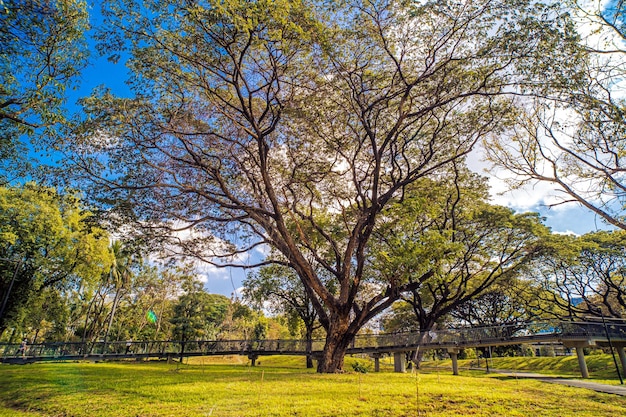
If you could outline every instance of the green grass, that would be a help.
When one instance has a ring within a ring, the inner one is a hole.
[[[398,374],[387,372],[362,374],[349,372],[335,375],[320,375],[302,368],[303,358],[262,357],[260,367],[250,368],[242,358],[195,358],[185,365],[168,364],[163,362],[79,363],[47,363],[27,365],[0,365],[0,416],[223,416],[227,417],[284,416],[525,416],[595,417],[626,415],[626,398],[531,380],[518,380],[480,372],[463,372],[461,376],[453,377],[447,368],[440,368],[439,372]],[[392,362],[383,361],[383,368],[388,368]],[[345,369],[352,369],[349,360]]]
[[[492,358],[489,362],[489,366],[494,369],[508,370],[524,372],[529,372],[560,376],[571,378],[581,378],[577,357],[575,356],[560,356],[556,357],[512,357]],[[585,358],[590,375],[590,381],[614,384],[619,384],[614,362],[611,354],[596,354],[592,355],[587,355]],[[459,360],[459,367],[467,369],[472,368],[486,369],[484,358],[477,362],[476,359],[470,360]],[[443,361],[429,361],[424,364],[429,369],[433,369],[435,365],[443,369],[447,368],[451,368],[451,360],[445,360]],[[622,372],[621,365],[620,372]]]

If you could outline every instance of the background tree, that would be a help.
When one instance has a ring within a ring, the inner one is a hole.
[[[220,339],[227,340],[251,340],[259,314],[254,312],[250,307],[242,303],[241,300],[235,299],[231,299],[227,309],[225,318],[222,325]]]
[[[520,325],[543,318],[543,310],[536,305],[536,293],[541,290],[534,286],[537,284],[526,281],[522,279],[508,279],[498,282],[483,293],[460,305],[452,311],[450,315],[453,323],[460,326],[491,326],[498,325],[509,326]]]
[[[81,335],[81,342],[92,341],[100,338],[102,330],[105,329],[108,312],[107,307],[108,295],[111,288],[107,285],[109,276],[108,272],[101,276],[99,281],[97,282],[97,286],[89,285],[82,286],[75,295],[75,303],[73,306],[74,316],[83,323],[75,326],[76,331]]]
[[[79,0],[1,0],[0,5],[0,162],[4,169],[0,181],[12,180],[3,175],[18,176],[20,162],[24,162],[25,153],[19,142],[20,135],[33,133],[40,128],[50,128],[46,133],[51,134],[57,124],[65,119],[64,105],[67,90],[75,86],[80,72],[86,64],[87,52],[85,32],[88,28],[87,2]],[[37,149],[45,149],[41,143]]]
[[[592,211],[609,224],[622,229],[626,229],[624,210],[626,203],[626,141],[626,104],[623,93],[623,81],[626,74],[626,33],[624,23],[625,10],[623,1],[564,2],[572,14],[576,15],[583,32],[590,33],[580,43],[576,55],[583,57],[577,79],[567,95],[557,100],[543,98],[532,103],[519,116],[519,127],[510,135],[503,135],[485,144],[489,160],[513,174],[509,181],[513,189],[539,181],[553,184],[561,200],[555,204],[572,202],[577,203]]]
[[[83,101],[88,118],[73,138],[77,153],[71,156],[88,181],[97,183],[94,196],[117,202],[149,228],[148,233],[161,239],[183,229],[194,229],[189,240],[177,237],[169,247],[214,264],[230,264],[235,256],[264,243],[279,252],[301,280],[328,335],[318,372],[341,371],[345,350],[362,326],[396,301],[403,292],[418,287],[419,279],[411,281],[399,275],[379,284],[377,293],[366,299],[364,290],[368,247],[382,211],[391,201],[401,200],[405,188],[418,179],[436,174],[441,168],[467,154],[481,138],[503,131],[515,94],[540,94],[566,83],[575,55],[570,53],[571,24],[551,7],[527,0],[410,2],[388,0],[341,2],[249,1],[151,2],[120,0],[108,3],[104,12],[108,26],[101,31],[102,50],[113,55],[128,50],[135,98],[118,99],[105,92]],[[317,273],[319,266],[335,281],[331,291]],[[424,279],[435,272],[426,270]]]
[[[103,340],[105,345],[107,341],[120,300],[124,292],[128,292],[133,278],[133,264],[138,261],[118,239],[111,244],[110,248],[113,260],[108,277],[108,283],[112,284],[114,291],[113,300]]]
[[[542,293],[547,301],[558,310],[561,318],[580,318],[604,315],[608,317],[624,318],[626,314],[626,279],[624,275],[626,270],[626,231],[602,231],[586,234],[580,237],[568,236],[557,237],[554,252],[548,257],[541,259],[535,272],[544,279],[544,287],[550,291]]]
[[[546,299],[545,294],[542,298],[536,294],[546,291],[539,287],[539,282],[527,282],[523,276],[517,279],[507,279],[496,283],[484,292],[459,305],[446,316],[441,317],[436,323],[438,328],[470,327],[479,327],[499,325],[511,326],[549,318],[557,317],[555,310],[549,309],[549,304],[538,302]],[[419,331],[420,327],[417,317],[410,303],[400,301],[393,305],[391,313],[384,316],[383,325],[385,332],[400,332]]]
[[[110,320],[115,297],[118,290],[109,272],[103,274],[99,280],[83,280],[77,285],[73,285],[66,288],[45,288],[20,309],[19,320],[13,320],[11,326],[16,330],[16,337],[27,335],[30,340],[53,341],[75,341],[92,342],[98,340],[102,341],[110,325],[108,340],[145,340],[168,339],[172,336],[170,320],[173,313],[173,308],[182,290],[182,283],[189,279],[190,271],[165,265],[152,265],[145,263],[132,264],[132,280],[126,284],[118,300],[114,321]],[[218,296],[222,303],[229,303],[227,298]],[[215,337],[211,332],[209,338]]]
[[[30,343],[37,343],[43,341],[52,340],[56,341],[65,339],[67,330],[68,320],[68,309],[63,295],[56,289],[48,287],[43,289],[28,300],[26,305],[20,309],[19,319],[11,321],[11,326],[14,330],[8,339],[12,342],[19,341],[19,337],[26,337]]]
[[[172,337],[170,328],[174,305],[182,290],[182,285],[188,278],[191,272],[184,269],[171,267],[167,265],[149,265],[145,262],[136,272],[125,303],[120,306],[115,334],[115,340],[125,340],[129,338],[136,340],[158,340]],[[213,334],[208,337],[213,338]]]
[[[457,167],[452,176],[443,176],[439,181],[425,180],[417,181],[407,188],[404,202],[395,206],[384,212],[387,222],[375,233],[380,234],[381,245],[376,256],[377,264],[373,269],[383,274],[393,276],[399,271],[417,285],[409,292],[401,297],[406,304],[400,311],[406,311],[406,305],[413,309],[416,330],[421,332],[424,337],[439,323],[464,307],[476,306],[490,296],[495,298],[497,287],[501,289],[513,283],[519,273],[532,259],[540,254],[542,249],[542,238],[550,233],[534,213],[514,214],[510,209],[487,204],[486,180]],[[424,274],[425,270],[434,271],[430,276]]]
[[[106,233],[95,225],[91,213],[83,209],[79,200],[71,195],[60,195],[54,189],[38,186],[30,182],[22,187],[0,188],[0,281],[0,299],[4,308],[0,321],[0,335],[5,330],[10,322],[19,326],[20,311],[29,305],[29,301],[45,289],[51,289],[62,292],[97,279],[110,268],[111,259],[107,249],[108,237]]]
[[[184,294],[180,296],[174,307],[173,316],[171,321],[174,326],[172,330],[174,339],[184,342],[198,338],[205,339],[215,339],[217,331],[226,318],[229,302],[228,298],[221,295],[209,294],[203,290],[201,282],[190,279],[183,286]]]
[[[318,315],[302,283],[293,269],[278,265],[262,267],[258,272],[249,274],[243,283],[244,287],[244,297],[255,305],[269,308],[275,314],[283,314],[291,319],[295,318],[304,325],[304,337],[307,348],[307,368],[313,368],[313,360],[311,355],[313,335],[315,330],[321,327],[318,321]]]
[[[101,276],[97,288],[86,287],[86,300],[87,309],[84,313],[84,324],[82,330],[82,342],[98,338],[106,344],[108,339],[121,298],[129,293],[135,271],[142,266],[138,261],[138,256],[130,251],[130,247],[126,247],[120,240],[112,242],[109,248],[111,259],[110,269]]]

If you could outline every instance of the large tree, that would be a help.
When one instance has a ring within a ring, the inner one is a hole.
[[[490,161],[514,174],[509,179],[513,187],[525,186],[539,181],[553,185],[559,200],[553,204],[577,203],[592,211],[609,224],[626,230],[624,211],[626,204],[626,104],[623,93],[623,85],[626,72],[626,46],[625,5],[623,1],[584,1],[564,2],[573,7],[572,14],[577,15],[581,31],[590,34],[581,40],[577,54],[584,58],[577,85],[572,88],[568,95],[555,100],[538,99],[519,115],[520,127],[510,135],[505,135],[486,144]]]
[[[76,85],[80,72],[86,64],[87,52],[85,33],[88,28],[87,2],[82,0],[2,0],[0,4],[0,162],[3,169],[0,179],[9,181],[18,176],[18,169],[25,160],[19,140],[21,134],[31,134],[41,129],[56,128],[66,117],[63,107],[67,91]],[[40,150],[45,150],[43,143],[35,147]]]
[[[95,281],[110,268],[111,260],[108,250],[108,235],[94,223],[93,215],[83,208],[77,197],[70,195],[60,195],[53,189],[29,183],[21,187],[0,188],[0,282],[0,300],[2,308],[0,319],[0,334],[5,330],[10,320],[17,326],[28,312],[24,309],[29,305],[29,301],[45,289],[49,288],[64,292],[81,285],[85,281]]]
[[[520,272],[543,252],[543,239],[550,234],[535,213],[513,213],[510,209],[487,204],[486,180],[458,168],[452,177],[443,176],[440,180],[422,179],[407,187],[406,198],[402,204],[393,205],[383,212],[386,218],[385,224],[374,232],[380,236],[372,272],[393,278],[400,274],[416,284],[402,298],[413,310],[418,330],[425,335],[438,323],[463,307],[496,294],[495,289],[513,285]]]
[[[252,266],[237,256],[259,245],[269,245],[284,257],[283,263],[296,271],[328,334],[318,372],[341,371],[345,351],[358,329],[419,283],[398,275],[376,287],[363,285],[368,248],[381,211],[392,201],[402,198],[405,187],[466,155],[482,137],[502,132],[516,94],[542,94],[568,81],[567,71],[576,57],[569,54],[571,26],[566,17],[535,1],[507,0],[405,2],[389,0],[337,2],[287,0],[265,1],[151,1],[120,0],[109,3],[104,12],[108,26],[104,32],[102,50],[119,57],[121,48],[131,54],[132,85],[137,96],[126,100],[104,92],[83,101],[89,117],[74,137],[74,161],[106,203],[116,202],[156,237],[176,236],[167,247],[218,265]],[[331,281],[321,279],[319,267]]]

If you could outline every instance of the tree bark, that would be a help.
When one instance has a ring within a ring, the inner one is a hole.
[[[121,292],[122,288],[121,287],[116,290],[116,291],[108,324],[104,337],[103,345],[103,349],[106,350],[106,346],[108,339],[109,334],[113,323],[114,318],[118,305],[119,301],[121,297]]]
[[[346,351],[350,344],[354,339],[356,332],[352,331],[349,325],[350,321],[349,314],[346,314],[331,321],[328,329],[323,352],[318,364],[317,369],[317,373],[338,373],[343,372],[344,359]]]
[[[306,347],[306,367],[307,369],[311,369],[315,366],[313,365],[312,350],[312,339],[313,327],[307,324],[306,329],[305,339]]]

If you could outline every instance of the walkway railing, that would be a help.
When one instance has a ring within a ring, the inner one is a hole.
[[[608,340],[607,336],[617,343],[626,343],[626,323],[607,322],[606,326],[601,322],[581,322],[551,321],[515,325],[449,329],[424,332],[360,335],[356,337],[348,351],[370,353],[396,352],[416,349],[419,345],[420,349],[477,347],[482,346],[543,342],[563,342],[594,339],[596,342],[603,343]],[[302,355],[307,354],[307,345],[305,340],[210,340],[208,341],[143,341],[85,342],[53,342],[28,345],[26,352],[20,352],[20,344],[0,343],[0,359],[16,358],[24,356],[41,360],[48,359],[67,359],[92,358],[104,356],[108,358],[123,357],[165,357],[179,355],[189,356],[234,354],[245,355],[279,354]],[[314,340],[308,353],[322,352],[324,340]]]

